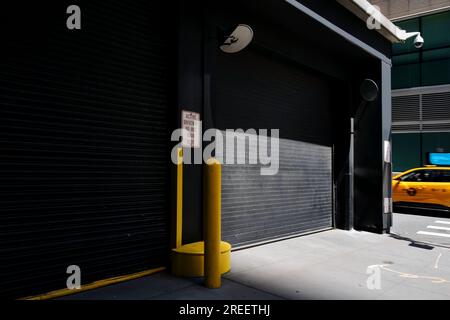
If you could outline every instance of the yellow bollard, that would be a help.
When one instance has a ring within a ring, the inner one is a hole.
[[[204,254],[204,263],[205,285],[209,288],[219,288],[221,284],[220,257],[221,253],[220,249],[221,243],[221,164],[217,159],[211,158],[206,161],[204,180]]]
[[[183,196],[183,149],[178,147],[177,168],[177,188],[176,195],[177,193],[176,220],[176,248],[181,247],[182,243],[182,216],[183,208],[182,210]]]

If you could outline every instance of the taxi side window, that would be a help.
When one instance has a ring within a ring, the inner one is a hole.
[[[450,170],[439,170],[441,171],[436,171],[436,176],[434,180],[436,182],[450,182]]]
[[[429,182],[433,181],[434,175],[432,171],[430,170],[418,170],[410,173],[406,175],[401,178],[402,181],[411,182]]]

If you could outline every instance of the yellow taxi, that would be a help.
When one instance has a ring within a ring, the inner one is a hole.
[[[416,168],[404,172],[393,177],[392,184],[393,193],[392,194],[394,205],[410,204],[433,208],[441,208],[447,211],[450,209],[450,167],[428,166],[424,167]]]

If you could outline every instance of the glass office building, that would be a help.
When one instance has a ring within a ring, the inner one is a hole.
[[[395,22],[399,27],[408,31],[420,31],[425,40],[424,46],[419,49],[414,47],[413,38],[409,39],[407,44],[396,44],[393,48],[392,90],[393,123],[392,127],[393,153],[393,171],[397,172],[427,164],[429,152],[450,152],[450,11],[436,13]]]

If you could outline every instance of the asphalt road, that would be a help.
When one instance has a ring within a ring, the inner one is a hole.
[[[450,216],[435,216],[429,215],[425,216],[415,212],[414,214],[398,213],[393,213],[393,225],[391,229],[391,234],[410,239],[415,242],[427,244],[427,243],[446,247],[450,248]]]

